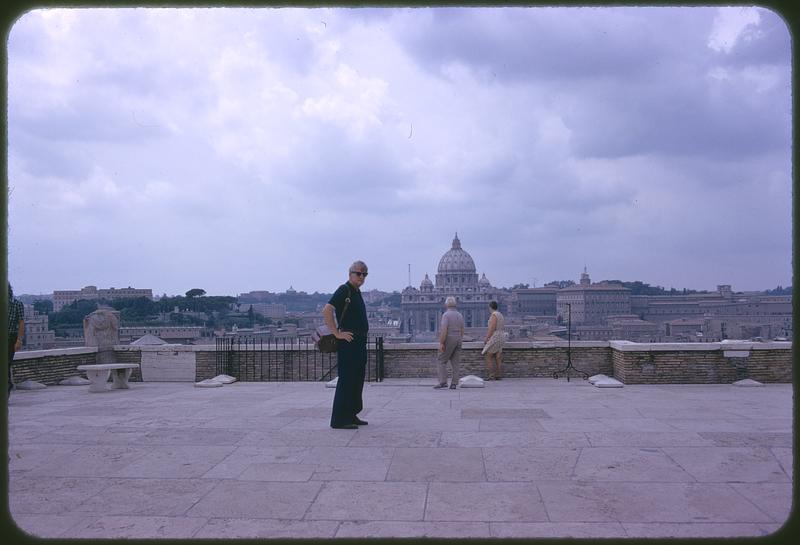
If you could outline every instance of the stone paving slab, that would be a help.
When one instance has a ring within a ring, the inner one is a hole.
[[[193,479],[138,479],[116,479],[102,482],[102,490],[81,502],[71,507],[70,511],[92,514],[117,515],[165,516],[181,516],[200,500],[208,495],[217,486],[217,481]]]
[[[695,478],[660,449],[651,447],[596,447],[582,449],[574,470],[574,476],[580,480],[607,481],[622,481],[633,482],[637,481],[652,482],[694,482]]]
[[[47,514],[62,515],[74,510],[75,506],[92,497],[109,485],[107,479],[91,478],[33,478],[28,476],[11,473],[9,481],[9,508],[12,514]]]
[[[663,447],[663,452],[674,460],[699,482],[786,482],[790,480],[788,475],[782,469],[778,461],[769,449],[762,447]]]
[[[491,536],[501,538],[620,538],[628,535],[622,524],[618,523],[584,523],[578,522],[574,523],[530,522],[522,523],[489,523]]]
[[[200,448],[194,445],[178,445],[162,446],[151,446],[145,454],[113,474],[121,477],[140,478],[173,478],[184,479],[201,477],[215,467],[230,454],[236,450],[236,446],[204,446]]]
[[[761,537],[771,533],[762,525],[746,523],[623,523],[622,525],[628,537],[635,538],[724,538],[749,537]]]
[[[68,538],[348,538],[377,537],[506,538],[725,537],[765,535],[780,529],[791,509],[793,459],[792,388],[788,383],[751,389],[720,385],[627,385],[621,389],[597,389],[584,380],[508,379],[480,389],[432,390],[435,379],[397,379],[365,384],[363,416],[370,424],[355,430],[330,430],[329,421],[334,390],[321,383],[233,383],[217,389],[198,389],[183,383],[135,383],[118,395],[92,395],[83,388],[60,386],[34,391],[14,391],[9,402],[9,506],[17,525],[36,536]]]
[[[423,519],[427,488],[426,483],[386,482],[326,482],[305,518],[327,520],[370,520],[419,521]]]
[[[491,537],[489,523],[481,522],[406,522],[384,521],[347,521],[341,523],[335,537],[340,538],[487,538]]]
[[[506,447],[483,448],[487,481],[505,481],[510,482],[548,480],[553,479],[569,479],[573,472],[580,453],[580,449],[549,448]]]
[[[302,519],[321,489],[322,483],[316,482],[301,482],[297,483],[240,481],[222,480],[212,490],[198,501],[186,514],[190,516],[225,518],[257,518]]]
[[[791,447],[793,440],[792,433],[780,432],[699,432],[698,435],[708,442],[707,446],[754,446],[777,447]]]
[[[296,464],[302,463],[308,447],[270,447],[242,446],[235,449],[222,460],[202,475],[203,478],[216,479],[236,479],[253,464],[273,463]]]
[[[364,446],[393,447],[434,447],[438,446],[443,432],[435,431],[430,431],[420,432],[412,430],[396,430],[374,429],[365,427],[359,429],[357,433],[352,434],[347,443],[349,447]]]
[[[772,451],[779,463],[790,479],[793,479],[793,452],[792,448],[773,447],[769,449]]]
[[[675,430],[706,432],[782,432],[787,433],[792,431],[792,419],[769,419],[766,422],[762,419],[752,422],[746,419],[738,419],[734,418],[722,419],[709,419],[695,418],[663,418],[661,419]]]
[[[471,419],[472,418],[512,418],[533,419],[550,418],[550,415],[542,409],[512,408],[463,408],[461,411],[461,418]]]
[[[31,444],[59,444],[66,445],[70,444],[97,445],[121,445],[138,443],[150,430],[146,428],[120,428],[116,427],[99,429],[95,427],[85,426],[70,426],[67,431],[61,431],[61,427],[56,431],[47,432],[28,439]]]
[[[434,521],[476,521],[476,510],[481,512],[480,518],[493,521],[537,521],[548,521],[548,516],[536,485],[532,483],[493,483],[486,482],[482,483],[431,483],[425,513],[425,520]]]
[[[318,466],[314,464],[267,463],[250,463],[243,472],[238,475],[237,480],[260,481],[308,481],[315,476],[315,472],[318,471]]]
[[[23,443],[53,432],[60,429],[56,426],[28,421],[17,425],[12,425],[13,420],[9,420],[9,426],[7,427],[9,442],[18,444]]]
[[[481,418],[478,431],[482,432],[491,431],[501,431],[522,432],[529,431],[542,432],[546,430],[542,425],[539,420],[535,419],[517,418]]]
[[[27,444],[20,442],[11,444],[10,442],[8,456],[9,471],[18,471],[31,470],[41,466],[48,467],[51,465],[60,463],[62,459],[71,457],[72,453],[80,448],[80,444],[74,444],[68,443],[64,444],[54,443],[39,444],[30,442]]]
[[[472,481],[486,481],[482,451],[478,448],[407,448],[401,447],[396,449],[386,479],[388,481],[407,481],[418,482],[441,481],[451,482]]]
[[[40,464],[29,472],[30,477],[54,476],[71,477],[100,477],[117,475],[128,464],[145,456],[151,451],[147,448],[124,445],[89,445],[79,447],[71,451],[68,455],[60,457],[57,462],[53,461],[44,464]]]
[[[300,429],[283,429],[250,431],[237,444],[241,446],[257,446],[261,447],[284,446],[347,446],[356,433],[342,433],[350,430],[334,430],[329,428],[317,430],[313,433]]]
[[[304,452],[302,460],[303,464],[315,464],[316,468],[312,480],[369,481],[384,481],[394,454],[394,448],[376,447],[309,447]]]
[[[527,447],[551,447],[576,448],[590,445],[585,434],[577,432],[519,432],[497,431],[465,432],[454,432],[444,431],[440,441],[440,446],[445,447],[499,447],[504,446]]]
[[[593,431],[584,433],[591,447],[598,447],[626,446],[631,447],[657,447],[665,445],[684,446],[715,446],[715,439],[705,436],[705,432],[683,432],[667,431],[663,432],[645,431],[614,431]]]
[[[173,539],[190,538],[206,523],[207,519],[194,517],[132,516],[105,516],[101,517],[93,517],[87,521],[73,526],[69,531],[69,535],[77,538],[152,539]]]
[[[279,417],[263,414],[256,416],[244,417],[240,414],[223,417],[212,418],[206,421],[204,427],[212,429],[235,430],[242,430],[249,434],[254,430],[276,430],[284,427],[294,421],[297,417]]]
[[[538,484],[551,521],[562,521],[591,522],[596,521],[641,522],[771,522],[771,518],[726,484],[641,482],[585,482],[542,482]]]
[[[733,483],[730,486],[743,496],[749,500],[772,518],[775,522],[782,523],[786,521],[789,516],[791,511],[792,493],[792,483],[753,483],[739,484]]]
[[[15,524],[23,531],[33,536],[45,538],[56,538],[67,532],[71,534],[70,530],[81,522],[94,520],[96,518],[81,514],[59,515],[25,514],[21,513],[15,513],[12,517]]]
[[[301,520],[234,518],[212,518],[191,537],[199,539],[239,539],[250,538],[285,539],[290,538],[297,539],[330,538],[334,537],[340,524],[338,521],[325,521]]]
[[[162,428],[155,430],[148,430],[142,438],[137,438],[136,443],[146,445],[196,445],[200,446],[219,445],[237,445],[249,432],[242,430],[232,430],[192,427],[194,428]]]
[[[408,430],[431,431],[441,431],[445,430],[456,431],[477,431],[479,427],[479,420],[475,419],[464,420],[456,417],[448,418],[440,417],[437,413],[427,418],[393,418],[381,424],[381,428],[387,430]],[[369,425],[373,425],[372,421]]]

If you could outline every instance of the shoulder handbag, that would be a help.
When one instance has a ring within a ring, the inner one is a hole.
[[[323,353],[329,353],[336,352],[338,348],[338,340],[331,330],[324,324],[318,327],[312,337],[319,351]],[[350,297],[351,293],[348,286],[348,296],[345,300],[345,304],[341,318],[340,323],[343,321],[350,302]]]

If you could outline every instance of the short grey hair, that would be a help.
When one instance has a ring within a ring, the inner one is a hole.
[[[366,264],[362,261],[360,260],[356,260],[358,261],[353,262],[349,268],[349,272],[357,271],[368,272],[368,268]]]
[[[457,305],[455,297],[451,296],[448,296],[445,301],[445,306],[449,308],[455,308]]]

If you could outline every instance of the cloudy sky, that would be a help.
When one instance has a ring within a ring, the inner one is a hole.
[[[27,12],[8,29],[9,277],[17,293],[43,293],[86,286],[152,288],[155,293],[180,294],[196,286],[212,294],[236,294],[254,289],[333,292],[354,259],[364,259],[371,269],[366,288],[400,290],[410,282],[417,287],[426,273],[433,276],[456,231],[464,247],[495,287],[578,278],[585,265],[593,279],[639,280],[664,287],[707,289],[730,283],[736,291],[791,285],[791,115],[790,34],[779,14],[759,8],[623,8],[275,9],[62,9]]]

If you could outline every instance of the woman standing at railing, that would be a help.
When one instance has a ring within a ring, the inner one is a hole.
[[[360,290],[368,274],[366,264],[362,261],[356,261],[350,266],[348,281],[340,286],[323,309],[323,316],[325,323],[338,340],[337,351],[337,366],[338,378],[334,396],[330,427],[338,429],[355,429],[360,425],[367,425],[366,421],[360,419],[356,416],[363,408],[362,394],[367,360],[367,342],[368,322],[366,308]]]
[[[488,375],[487,380],[502,380],[502,350],[506,340],[506,333],[504,330],[504,317],[498,310],[498,305],[496,301],[490,301],[489,306],[491,311],[491,315],[488,324],[488,329],[484,347],[482,352],[486,357],[486,363]]]

